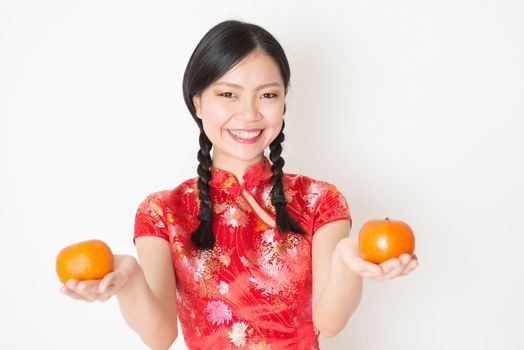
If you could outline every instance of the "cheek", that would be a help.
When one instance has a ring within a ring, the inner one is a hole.
[[[204,126],[215,128],[222,127],[230,119],[234,112],[233,108],[227,105],[215,103],[210,103],[208,104],[202,105],[202,113]]]
[[[267,122],[269,127],[278,127],[282,124],[283,116],[284,104],[270,104],[272,105],[261,106],[260,111],[264,116]]]

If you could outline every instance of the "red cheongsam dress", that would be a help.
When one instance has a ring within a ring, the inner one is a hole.
[[[212,250],[199,250],[191,243],[190,235],[199,223],[197,219],[199,208],[197,178],[187,180],[174,189],[151,194],[140,205],[136,214],[134,237],[157,236],[169,241],[177,286],[177,312],[185,343],[189,349],[276,349],[319,349],[318,333],[312,321],[312,236],[323,225],[336,220],[351,220],[347,203],[343,195],[331,184],[295,174],[284,174],[283,181],[288,211],[305,231],[305,235],[289,233],[283,234],[260,218],[241,193],[242,189],[252,196],[271,218],[275,219],[275,210],[270,201],[271,182],[271,164],[265,156],[261,162],[251,165],[246,171],[240,184],[231,172],[211,167],[210,195],[213,207],[213,229],[217,242]]]

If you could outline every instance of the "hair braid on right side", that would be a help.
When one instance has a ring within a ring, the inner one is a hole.
[[[200,211],[197,217],[200,221],[199,226],[192,232],[191,237],[192,242],[200,249],[212,249],[215,243],[215,237],[212,229],[213,213],[211,200],[209,194],[209,184],[212,175],[210,169],[212,162],[210,152],[212,147],[212,143],[201,128],[201,131],[199,139],[200,147],[197,156],[199,163],[197,170],[199,176],[197,186],[199,191],[198,195],[200,203]]]
[[[273,186],[271,192],[271,201],[276,210],[276,227],[282,232],[290,231],[296,233],[305,234],[305,230],[293,219],[287,210],[286,205],[285,193],[284,192],[282,180],[283,172],[283,167],[285,163],[284,159],[281,157],[282,149],[281,143],[284,141],[285,137],[283,132],[284,124],[283,124],[281,132],[277,137],[270,145],[270,159],[272,163],[272,170],[273,174],[271,180]]]

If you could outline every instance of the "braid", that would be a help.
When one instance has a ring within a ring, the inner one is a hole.
[[[272,163],[272,170],[273,174],[271,180],[273,186],[271,192],[271,202],[276,210],[276,227],[282,232],[290,231],[301,234],[305,234],[304,230],[290,215],[286,208],[286,203],[282,180],[283,173],[282,169],[285,163],[284,159],[281,157],[282,149],[281,143],[284,141],[285,137],[283,131],[285,124],[283,121],[282,129],[280,133],[274,141],[270,145],[270,159]]]
[[[205,134],[202,128],[200,128],[201,130],[199,139],[200,149],[197,156],[199,163],[197,170],[199,177],[197,185],[199,191],[198,195],[200,202],[200,211],[197,217],[200,221],[199,225],[191,235],[192,242],[200,249],[212,249],[215,243],[215,238],[212,229],[213,212],[212,209],[211,200],[209,196],[209,183],[211,179],[211,173],[210,168],[212,164],[210,153],[212,147],[212,143]]]

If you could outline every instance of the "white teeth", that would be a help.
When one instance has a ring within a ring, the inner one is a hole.
[[[230,133],[236,137],[244,139],[249,139],[254,138],[260,135],[262,131],[262,130],[257,131],[253,132],[239,131],[229,130]]]

